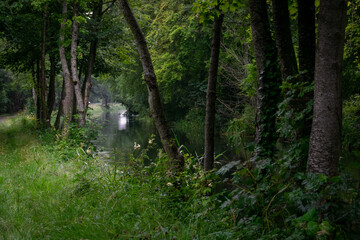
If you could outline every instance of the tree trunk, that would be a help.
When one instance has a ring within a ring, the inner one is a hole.
[[[84,90],[84,98],[85,110],[87,109],[88,105],[88,101],[91,85],[91,77],[95,61],[98,42],[98,38],[97,36],[99,28],[98,26],[101,20],[102,10],[103,1],[101,0],[97,3],[95,3],[92,18],[94,22],[94,26],[92,26],[90,36],[91,34],[91,39],[92,39],[90,43],[89,56],[88,63],[85,75],[84,84],[83,82]]]
[[[298,38],[299,46],[298,50],[299,68],[300,75],[299,76],[299,81],[308,85],[314,82],[315,56],[315,0],[298,0]],[[309,116],[305,116],[304,123],[297,132],[298,138],[309,138],[310,136],[312,121],[311,114],[307,115]],[[309,92],[304,95],[299,101],[300,109],[304,109],[309,101],[313,98],[313,92]]]
[[[320,6],[318,25],[318,39],[316,55],[315,72],[314,109],[313,121],[310,140],[310,146],[307,167],[307,172],[322,173],[331,176],[337,175],[338,171],[338,163],[341,152],[342,103],[341,92],[342,69],[346,16],[347,0],[328,0],[326,1],[321,1]]]
[[[36,84],[35,88],[36,96],[36,105],[35,103],[36,109],[36,116],[37,124],[42,124],[41,119],[42,108],[41,103],[41,74],[39,58],[36,62]]]
[[[102,106],[107,109],[109,109],[108,101],[108,97],[106,95],[102,95]]]
[[[54,54],[51,54],[50,57],[50,75],[49,88],[47,102],[48,111],[47,114],[47,118],[50,124],[51,118],[51,117],[55,101],[55,86],[56,68],[56,59]]]
[[[258,76],[257,105],[256,133],[255,140],[256,144],[255,155],[256,158],[272,158],[275,152],[276,147],[277,135],[275,123],[276,118],[275,116],[280,98],[280,94],[281,76],[277,61],[277,51],[275,43],[271,37],[269,22],[267,11],[266,0],[250,0],[249,3],[252,33]]]
[[[275,36],[280,62],[281,68],[281,72],[283,81],[286,81],[288,77],[294,76],[298,74],[297,62],[293,46],[290,27],[290,23],[288,7],[288,0],[272,0],[272,5],[274,22]]]
[[[299,71],[302,72],[306,71],[306,73],[301,73],[300,78],[300,82],[312,83],[314,79],[315,59],[315,0],[298,0],[298,29],[299,47],[298,51],[299,65]]]
[[[157,130],[159,134],[165,151],[171,160],[170,165],[171,163],[170,170],[179,171],[183,170],[184,163],[184,159],[181,153],[179,152],[167,122],[165,116],[163,109],[156,77],[151,58],[147,45],[146,41],[136,20],[131,10],[127,0],[119,0],[119,6],[123,13],[126,21],[128,24],[134,36],[142,64],[144,73],[144,78],[147,85],[148,93],[149,94],[148,99],[150,110],[151,116],[155,123]]]
[[[78,23],[77,19],[78,15],[78,7],[79,7],[77,3],[75,3],[73,7],[74,14],[73,18],[72,29],[71,53],[71,68],[72,78],[76,96],[77,109],[79,116],[79,125],[81,126],[85,126],[86,117],[84,104],[83,97],[81,91],[81,86],[78,75],[77,64],[77,59],[78,27]]]
[[[214,166],[214,146],[215,124],[215,116],[216,108],[215,110],[216,96],[216,88],[218,68],[220,49],[221,31],[224,15],[220,14],[219,18],[214,18],[213,32],[211,49],[211,53],[209,73],[208,81],[207,94],[206,110],[205,123],[205,141],[204,146],[205,150],[204,155],[204,167],[205,171],[213,170]]]
[[[63,101],[65,97],[65,79],[63,79],[63,81],[61,94],[60,98],[61,97],[58,109],[58,111],[54,126],[56,130],[58,130],[60,126],[61,114],[62,116],[63,110]]]
[[[62,101],[64,117],[63,128],[63,133],[67,135],[67,130],[69,129],[70,123],[72,119],[72,106],[74,99],[74,88],[69,69],[66,57],[65,49],[63,43],[64,45],[64,36],[65,26],[67,19],[66,20],[67,10],[67,5],[66,0],[62,0],[62,12],[63,20],[61,24],[60,31],[60,44],[59,51],[62,68],[64,77],[65,88],[64,89],[64,97]]]
[[[41,66],[40,81],[39,85],[40,89],[39,95],[40,93],[40,123],[45,126],[48,125],[47,121],[47,117],[46,96],[46,76],[45,72],[46,68],[45,64],[46,50],[46,35],[47,15],[47,6],[45,3],[43,14],[43,26],[41,36],[42,36],[41,49]]]
[[[35,65],[33,62],[32,67],[32,76],[34,87],[32,89],[33,99],[35,111],[35,117],[37,121],[39,119],[38,112],[38,105],[37,107],[38,99],[37,93],[38,91],[37,86],[38,88],[38,78],[37,73],[35,69]]]

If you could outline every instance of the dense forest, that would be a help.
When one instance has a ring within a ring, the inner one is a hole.
[[[0,202],[0,239],[358,239],[360,235],[360,0],[88,0],[2,0],[0,4]],[[148,122],[157,130],[155,135],[148,133],[145,145],[134,142],[126,159],[118,159],[117,148],[106,154],[98,144],[101,140],[101,129],[106,123],[99,121],[98,115],[117,111],[120,104],[121,114]],[[201,152],[190,152],[192,141],[201,142]],[[177,133],[180,129],[190,143],[187,147]],[[218,151],[220,137],[226,148]]]

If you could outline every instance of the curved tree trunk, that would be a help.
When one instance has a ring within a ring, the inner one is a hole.
[[[275,123],[277,108],[280,98],[281,73],[278,66],[276,45],[271,37],[269,21],[267,11],[266,0],[250,0],[249,3],[252,33],[258,76],[257,107],[256,132],[255,140],[256,144],[255,155],[256,158],[272,158],[275,152],[276,147],[277,135]]]
[[[174,139],[167,122],[165,116],[163,109],[159,90],[156,77],[151,58],[147,45],[146,41],[138,24],[131,10],[127,0],[119,0],[119,6],[123,13],[126,21],[128,24],[134,36],[142,64],[144,73],[145,83],[146,81],[149,97],[148,95],[148,100],[150,108],[151,117],[152,117],[155,123],[156,127],[161,139],[163,147],[165,151],[171,160],[170,165],[171,163],[170,169],[177,171],[182,170],[184,165],[184,159],[181,153],[179,152]]]
[[[72,30],[71,52],[71,69],[72,79],[75,91],[76,99],[76,103],[77,109],[79,116],[79,125],[81,126],[85,126],[85,124],[86,118],[85,107],[81,90],[81,87],[78,74],[77,63],[77,56],[78,34],[78,27],[79,29],[77,17],[78,17],[78,7],[79,7],[77,3],[74,3],[73,9],[74,13],[73,17]]]
[[[214,168],[214,144],[215,122],[215,116],[216,108],[215,110],[216,96],[216,88],[218,68],[220,48],[221,31],[224,15],[220,14],[219,18],[215,18],[213,28],[213,32],[211,50],[210,67],[209,72],[207,92],[206,112],[205,123],[205,142],[204,146],[205,150],[204,155],[204,168],[206,172]]]
[[[310,146],[307,167],[307,172],[322,173],[331,176],[337,175],[338,171],[338,163],[341,152],[341,137],[342,115],[342,105],[341,90],[342,70],[345,30],[347,0],[328,0],[326,1],[321,1],[320,6],[318,28],[318,38],[315,68],[314,110],[313,121],[310,140]]]
[[[62,68],[64,77],[64,97],[62,101],[64,117],[63,124],[63,133],[66,134],[72,120],[72,106],[74,99],[74,88],[69,69],[66,57],[65,49],[63,43],[64,45],[64,36],[65,26],[67,19],[66,17],[67,13],[67,5],[66,0],[62,0],[62,14],[63,20],[60,27],[60,44],[59,51]]]

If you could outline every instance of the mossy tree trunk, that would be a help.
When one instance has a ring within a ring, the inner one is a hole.
[[[250,0],[249,3],[251,26],[257,70],[258,87],[257,92],[257,105],[256,134],[255,139],[256,145],[255,154],[255,158],[272,158],[274,155],[276,147],[275,147],[278,135],[277,133],[275,124],[277,108],[280,98],[281,73],[278,65],[276,44],[275,43],[271,36],[270,27],[267,10],[266,0]]]

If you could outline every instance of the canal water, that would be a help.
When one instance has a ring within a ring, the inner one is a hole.
[[[102,126],[102,130],[100,136],[95,143],[100,149],[104,159],[112,162],[120,161],[125,162],[129,160],[131,156],[137,157],[141,155],[145,149],[150,149],[146,153],[150,160],[156,158],[158,150],[162,148],[161,142],[157,134],[155,126],[150,119],[144,119],[134,116],[130,116],[126,114],[126,110],[120,110],[117,112],[106,112],[102,113],[97,122]],[[202,157],[204,151],[203,146],[204,140],[202,131],[194,130],[190,132],[184,132],[174,129],[174,133],[182,149],[186,153],[190,153],[194,156]],[[233,149],[227,146],[223,138],[217,135],[215,145],[215,154],[220,156],[216,161],[224,163],[234,160],[239,160]],[[347,154],[341,159],[341,166],[355,178],[358,186],[360,182],[360,153],[355,156]],[[149,148],[149,139],[153,139],[151,144],[152,148]]]
[[[150,159],[157,157],[158,149],[162,148],[160,139],[157,134],[155,126],[150,119],[145,119],[134,116],[129,116],[125,110],[121,110],[118,112],[104,112],[99,119],[99,123],[102,127],[101,135],[95,143],[99,147],[101,148],[103,154],[109,159],[124,161],[128,160],[131,154],[135,156],[139,155],[143,150],[148,148],[150,149],[147,153]],[[203,134],[197,133],[200,131],[194,131],[190,133],[182,132],[178,130],[174,130],[174,133],[182,150],[186,153],[190,153],[195,156],[199,156],[203,155],[203,142],[204,144]],[[228,151],[225,141],[218,136],[216,139],[216,144],[215,154],[220,156],[218,160],[221,161],[226,160],[230,155],[230,151]],[[149,140],[151,143],[152,148],[149,148]]]

